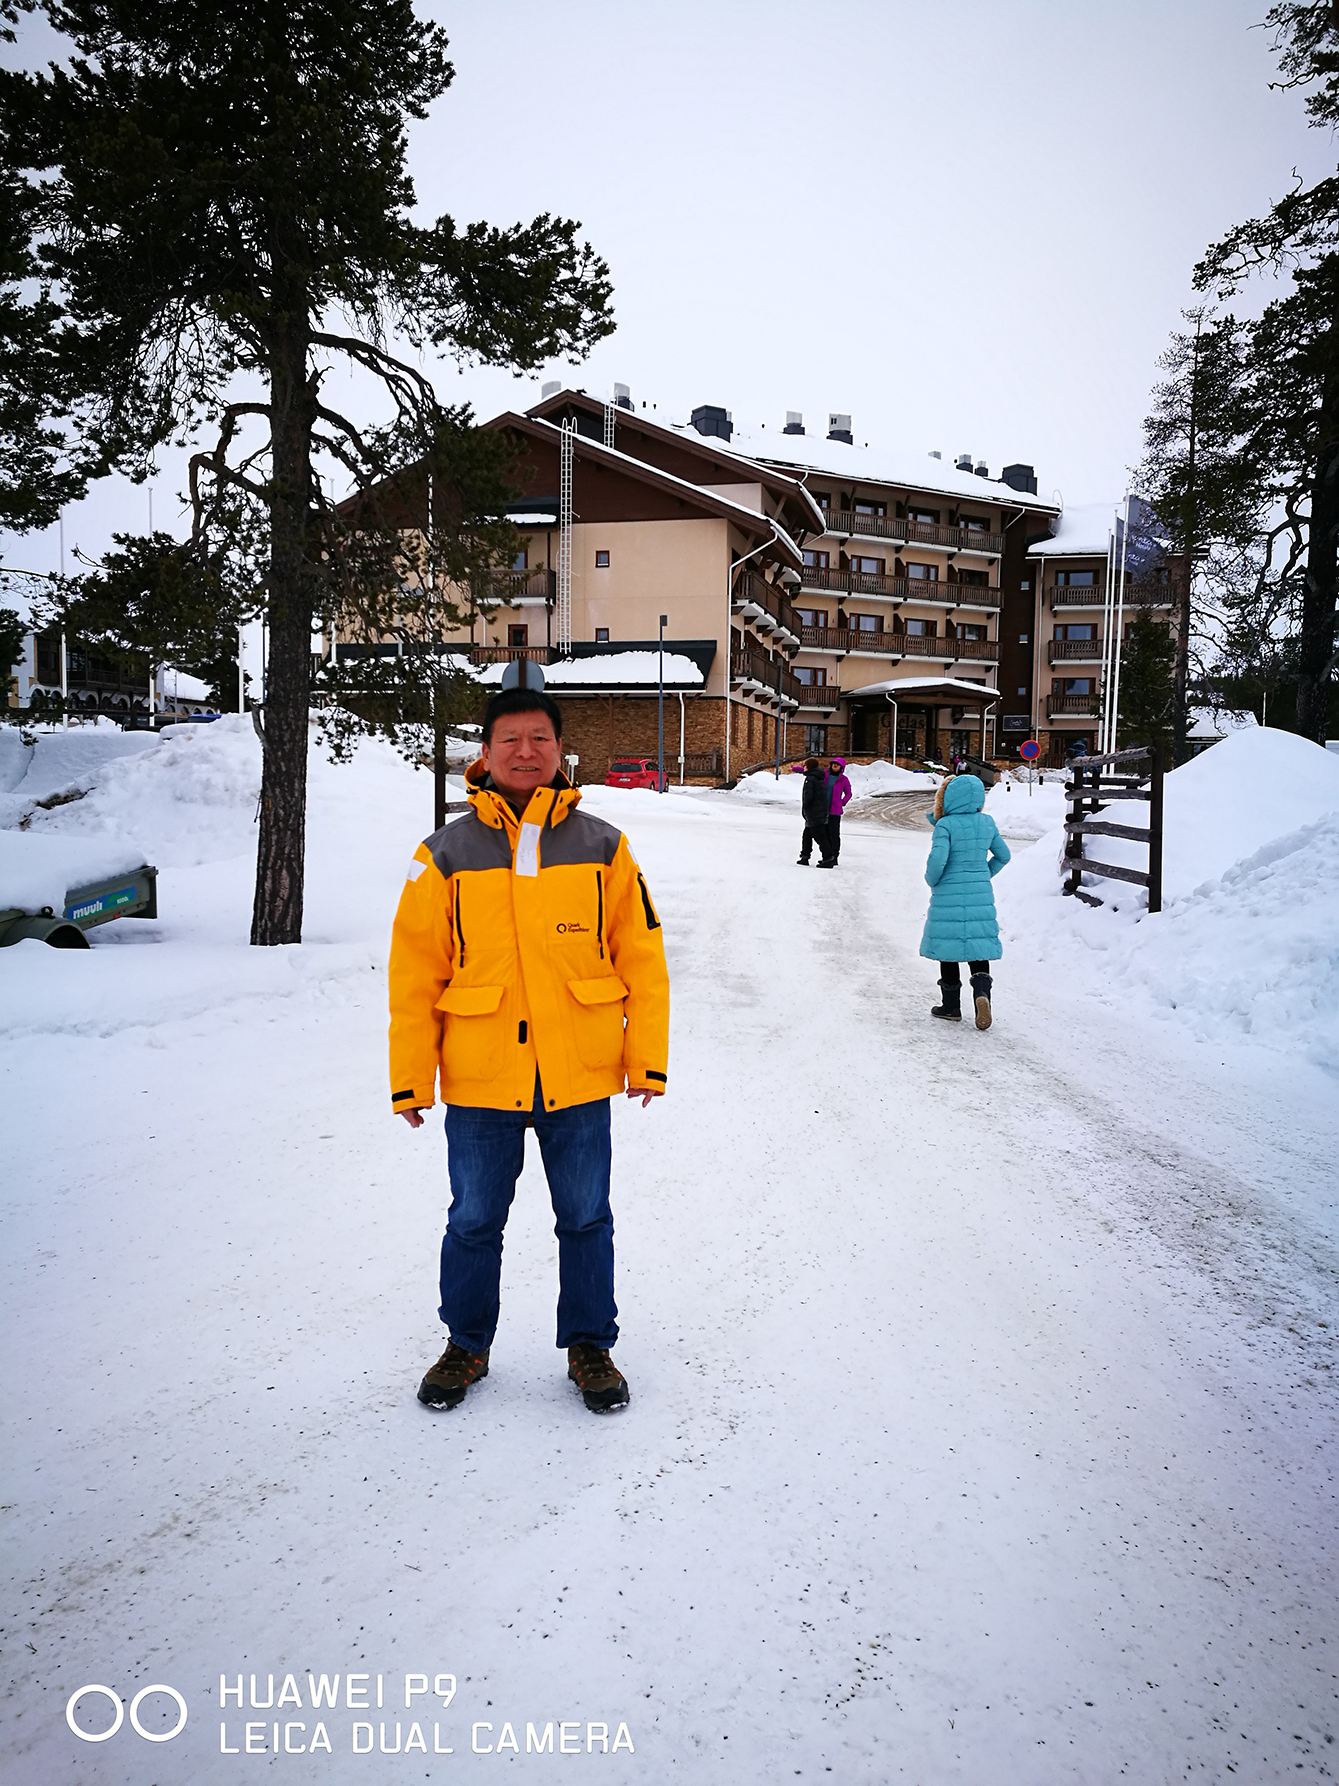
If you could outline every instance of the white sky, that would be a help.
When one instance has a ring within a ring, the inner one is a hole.
[[[852,413],[855,438],[985,458],[993,475],[1014,459],[1035,464],[1040,490],[1076,503],[1118,496],[1135,461],[1156,360],[1191,293],[1191,266],[1211,239],[1285,191],[1294,165],[1310,176],[1334,157],[1326,135],[1306,128],[1298,99],[1268,91],[1273,68],[1260,0],[972,0],[930,7],[907,0],[836,0],[820,6],[777,0],[677,0],[671,5],[496,1],[429,7],[450,31],[457,82],[412,137],[411,164],[424,214],[510,223],[546,210],[574,217],[612,269],[618,330],[576,373],[556,364],[533,379],[443,366],[442,394],[471,399],[481,417],[537,400],[541,379],[558,375],[603,397],[619,379],[668,420],[705,401],[729,407],[740,427],[779,429],[789,408],[822,433],[829,410]],[[110,483],[66,515],[66,548],[100,553],[113,530],[147,527],[146,492]],[[58,533],[0,542],[6,564],[56,568]],[[179,526],[180,462],[164,455],[153,512],[157,526]]]

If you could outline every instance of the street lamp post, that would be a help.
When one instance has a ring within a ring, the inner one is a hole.
[[[668,616],[662,613],[659,617],[659,662],[658,685],[658,790],[662,795],[665,790],[664,751],[664,683],[663,662],[664,656],[663,643],[664,630]]]

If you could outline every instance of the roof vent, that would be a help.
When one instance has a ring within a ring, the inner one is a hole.
[[[631,411],[634,407],[631,400],[629,387],[625,384],[615,382],[614,387],[614,402],[616,407]]]
[[[985,461],[979,461],[975,467],[975,475],[982,478],[988,478],[989,474],[988,467]]]
[[[1037,481],[1033,465],[1016,463],[1003,468],[999,481],[1017,491],[1024,493],[1037,494]]]
[[[561,380],[550,380],[543,383],[541,389],[541,400],[546,400],[561,389]]]
[[[955,460],[955,465],[958,470],[971,473],[973,469],[973,459],[971,453],[960,453]]]
[[[830,413],[828,419],[828,428],[827,439],[832,440],[838,440],[848,444],[853,444],[852,427],[852,417],[848,414],[842,414]]]
[[[733,427],[731,412],[719,407],[702,405],[694,409],[690,417],[690,425],[703,436],[720,438],[728,442],[732,439]]]
[[[802,412],[787,411],[785,426],[783,432],[787,435],[804,435],[803,417]]]
[[[942,452],[939,450],[931,450],[929,456],[942,461]]]

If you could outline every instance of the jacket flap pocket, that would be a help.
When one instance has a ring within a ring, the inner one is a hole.
[[[498,1009],[504,993],[504,987],[455,986],[449,984],[437,1002],[436,1008],[450,1014],[458,1016],[470,1016],[490,1014]]]
[[[569,981],[569,989],[578,1002],[588,1006],[622,1001],[628,994],[628,988],[617,976],[608,976],[594,979]]]

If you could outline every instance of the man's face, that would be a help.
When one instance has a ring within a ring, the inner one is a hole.
[[[548,715],[539,710],[505,715],[494,724],[489,742],[482,747],[482,759],[486,771],[505,798],[521,803],[526,802],[535,788],[549,784],[558,772],[561,746]]]

